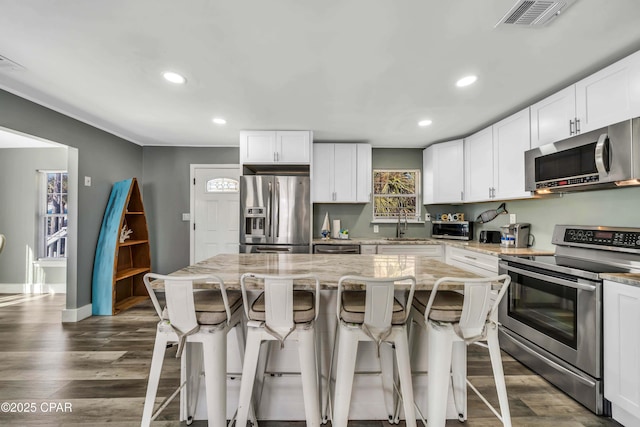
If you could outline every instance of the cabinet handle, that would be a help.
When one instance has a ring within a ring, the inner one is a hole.
[[[575,133],[574,130],[574,121],[572,120],[570,120],[570,135],[573,135]]]
[[[580,119],[576,118],[575,122],[576,126],[576,129],[575,133],[577,134],[581,132],[580,127]]]
[[[467,255],[464,255],[464,259],[465,258],[473,260],[477,260],[477,258]]]
[[[462,190],[460,193],[460,200],[463,201],[464,199],[464,194]]]
[[[274,151],[273,156],[273,160],[275,163],[276,159],[276,154]]]
[[[492,198],[491,186],[490,188],[489,186],[489,198]]]

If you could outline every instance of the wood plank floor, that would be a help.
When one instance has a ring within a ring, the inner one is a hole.
[[[156,316],[149,302],[145,303],[112,317],[93,317],[74,324],[62,324],[60,320],[64,302],[64,295],[27,296],[0,294],[0,403],[6,402],[19,412],[0,412],[0,426],[139,426],[155,333]],[[503,358],[514,426],[591,427],[620,425],[609,419],[596,416],[520,364],[505,354]],[[497,400],[493,387],[488,352],[473,345],[469,352],[469,379],[497,407]],[[448,420],[447,426],[483,427],[501,425],[474,393],[469,391],[469,420],[463,424]],[[177,386],[180,367],[169,350],[165,363],[159,393],[159,402]],[[179,426],[177,400],[167,408],[153,426]],[[389,426],[385,421],[356,421],[348,423],[350,427]],[[260,422],[261,427],[304,426],[304,422],[272,422]],[[206,422],[197,421],[193,426],[205,426]]]

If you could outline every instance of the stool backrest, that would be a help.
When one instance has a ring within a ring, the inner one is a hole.
[[[172,276],[161,275],[153,273],[149,273],[144,276],[145,286],[152,300],[155,309],[161,320],[168,320],[173,327],[181,331],[190,331],[198,325],[195,308],[193,282],[217,282],[220,287],[227,316],[227,322],[230,318],[230,309],[223,281],[218,276],[208,275]],[[152,284],[153,280],[162,280],[164,283],[165,300],[168,319],[163,319],[163,310],[160,304],[154,288]]]
[[[6,240],[5,235],[1,234],[0,235],[0,253],[1,253],[5,245]]]
[[[472,279],[468,278],[457,278],[447,277],[437,280],[431,293],[425,312],[425,319],[428,321],[429,314],[437,293],[438,289],[442,283],[460,283],[464,285],[464,300],[461,317],[456,328],[461,338],[468,340],[482,339],[485,329],[486,324],[490,321],[497,322],[497,314],[498,306],[506,291],[510,283],[511,279],[509,275],[504,274],[499,276]]]

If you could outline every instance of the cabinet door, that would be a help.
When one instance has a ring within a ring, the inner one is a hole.
[[[356,144],[335,144],[334,149],[334,181],[333,190],[335,194],[335,202],[356,202],[357,170],[357,149]]]
[[[494,175],[495,199],[502,199],[531,197],[531,193],[525,190],[525,167],[524,152],[530,149],[530,126],[529,109],[527,108],[493,125],[494,169]]]
[[[603,287],[604,291],[603,326],[605,333],[603,334],[604,348],[604,395],[612,403],[614,419],[616,416],[616,407],[619,407],[633,416],[640,418],[640,356],[640,335],[637,330],[640,323],[640,288],[609,281],[605,281]]]
[[[273,163],[276,161],[276,132],[272,131],[242,131],[240,134],[240,164]]]
[[[466,138],[464,142],[464,153],[465,187],[464,196],[466,202],[470,202],[488,200],[491,198],[491,189],[493,186],[493,139],[492,128],[490,127]]]
[[[459,203],[463,201],[464,181],[464,143],[463,139],[447,142],[435,145],[434,172],[434,203]]]
[[[313,174],[312,179],[313,183],[312,202],[333,202],[333,195],[334,161],[334,144],[317,143],[313,145]]]
[[[356,195],[356,202],[367,203],[371,201],[372,185],[372,148],[370,144],[356,144],[357,162]]]
[[[311,140],[309,131],[276,131],[276,160],[278,163],[301,164],[309,164],[310,160]]]
[[[569,137],[575,134],[575,124],[571,125],[576,116],[575,103],[575,86],[573,85],[554,94],[531,106],[531,147],[533,148],[558,141]]]
[[[625,120],[633,118],[640,115],[640,51],[576,83],[576,106],[580,132],[583,133]]]
[[[423,179],[423,204],[435,204],[435,185],[434,181],[435,177],[435,144],[429,146],[423,150],[423,169],[422,173]]]

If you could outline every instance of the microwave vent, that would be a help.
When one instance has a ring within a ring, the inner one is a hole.
[[[540,27],[547,24],[556,18],[569,6],[576,0],[551,1],[547,0],[518,0],[515,4],[494,27],[506,25],[515,25],[527,27]]]

